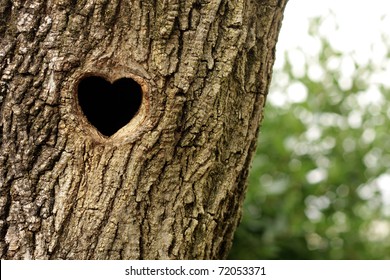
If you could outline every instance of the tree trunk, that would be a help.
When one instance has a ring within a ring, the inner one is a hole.
[[[239,221],[247,175],[271,75],[276,41],[287,0],[145,0],[84,0],[80,1],[68,0],[0,0],[0,108],[0,253],[2,259],[209,259],[224,258],[230,249],[233,235]],[[123,123],[114,124],[122,114],[128,114]],[[120,99],[123,92],[130,100]],[[112,101],[117,93],[118,101]]]

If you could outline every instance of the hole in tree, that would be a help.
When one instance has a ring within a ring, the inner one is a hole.
[[[123,78],[116,80],[113,84],[101,77],[95,76],[84,77],[79,83],[78,88],[78,99],[80,107],[89,122],[102,134],[106,136],[111,136],[128,123],[135,116],[139,109],[142,102],[142,91],[141,87],[137,82],[130,78]]]

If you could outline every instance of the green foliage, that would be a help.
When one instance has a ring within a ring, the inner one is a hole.
[[[234,245],[230,255],[233,259],[390,259],[390,242],[389,201],[385,201],[383,189],[388,188],[390,172],[390,143],[388,131],[390,88],[377,81],[390,54],[384,58],[383,65],[376,65],[371,61],[363,65],[358,63],[353,53],[343,54],[333,49],[329,41],[317,31],[322,20],[317,19],[312,22],[309,31],[312,37],[322,43],[321,52],[315,56],[307,55],[304,50],[293,50],[293,54],[305,57],[304,73],[295,70],[290,51],[285,54],[283,68],[275,71],[258,143],[258,149],[252,165],[242,222],[236,234]],[[350,69],[349,74],[342,73],[345,68]]]

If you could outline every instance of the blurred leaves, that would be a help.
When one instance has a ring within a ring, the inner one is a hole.
[[[233,259],[390,259],[390,140],[388,136],[390,88],[382,82],[383,77],[389,77],[390,51],[385,55],[380,66],[371,61],[360,65],[353,53],[342,53],[333,49],[331,43],[319,31],[323,19],[315,18],[309,26],[309,35],[322,46],[317,54],[300,49],[289,50],[284,55],[283,68],[275,70],[258,143],[258,148],[252,166],[241,225],[237,231],[233,248],[229,256]],[[389,42],[388,36],[383,36],[384,41]]]

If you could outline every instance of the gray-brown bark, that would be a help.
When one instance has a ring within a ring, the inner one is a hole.
[[[225,257],[231,245],[233,234],[239,220],[246,179],[271,75],[276,41],[286,0],[186,0],[144,1],[132,0],[44,1],[38,0],[16,1],[2,0],[0,4],[0,106],[0,256],[5,259],[208,259]],[[144,93],[140,110],[130,122],[111,137],[102,136],[87,120],[78,104],[77,85],[82,77],[93,74],[101,76],[112,82],[120,77],[131,77],[141,85]]]

